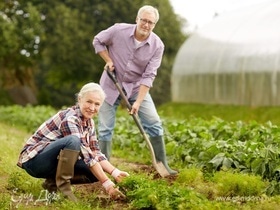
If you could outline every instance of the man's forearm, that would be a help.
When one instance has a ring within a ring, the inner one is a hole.
[[[98,53],[99,55],[105,62],[106,63],[112,62],[112,59],[111,59],[107,50],[103,50],[105,51],[102,51]]]
[[[149,91],[150,88],[144,85],[140,85],[140,87],[138,95],[136,101],[137,103],[141,104],[144,99],[146,95]]]

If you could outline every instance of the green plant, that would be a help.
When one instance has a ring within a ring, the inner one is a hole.
[[[189,189],[181,186],[177,184],[170,186],[166,181],[162,180],[152,180],[150,177],[141,175],[134,175],[127,178],[123,182],[119,184],[121,188],[125,190],[127,196],[134,208],[139,209],[147,208],[150,209],[178,209],[182,208],[182,202],[188,204],[190,200],[194,201],[196,200],[199,204],[202,199],[205,199]],[[184,205],[185,208],[187,205]]]
[[[262,181],[261,177],[247,174],[237,173],[232,172],[228,171],[221,171],[214,174],[213,179],[212,179],[214,183],[217,183],[218,193],[219,196],[229,197],[236,196],[260,196],[264,193],[264,189],[265,189],[268,183]]]
[[[203,173],[200,169],[196,168],[188,168],[190,169],[185,169],[181,170],[177,177],[176,182],[183,185],[184,186],[194,186],[200,183],[203,183],[204,181]]]
[[[55,113],[56,111],[55,109],[49,106],[36,106],[28,105],[24,107],[19,105],[14,105],[10,106],[0,106],[0,121],[4,122],[12,126],[16,126],[24,129],[28,131],[29,132],[34,132],[37,128],[43,122]]]

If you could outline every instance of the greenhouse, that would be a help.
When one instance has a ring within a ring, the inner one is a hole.
[[[176,102],[216,104],[227,104],[257,106],[276,106],[280,105],[280,14],[280,1],[275,0],[271,0],[217,17],[213,21],[202,28],[196,31],[187,39],[178,52],[172,70],[171,86],[172,100]]]

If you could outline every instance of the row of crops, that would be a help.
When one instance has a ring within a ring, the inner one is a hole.
[[[278,182],[280,178],[280,128],[274,125],[269,122],[263,125],[255,122],[243,123],[242,121],[230,122],[225,121],[219,118],[214,118],[211,120],[206,120],[199,118],[192,118],[180,121],[164,119],[163,123],[165,128],[165,137],[166,149],[170,163],[178,168],[185,168],[196,167],[201,169],[208,174],[217,171],[230,169],[242,173],[247,173],[261,176],[265,180],[271,183],[266,192],[270,195],[280,193],[280,186]],[[144,151],[145,143],[141,138],[137,129],[133,123],[123,116],[118,119],[118,125],[115,132],[114,145],[121,150],[133,152],[139,156],[139,151]]]

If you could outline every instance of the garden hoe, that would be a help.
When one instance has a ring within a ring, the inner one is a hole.
[[[157,162],[156,160],[154,151],[151,143],[148,136],[144,130],[136,114],[131,114],[136,124],[144,138],[144,139],[146,142],[150,151],[152,158],[152,162],[154,167],[161,177],[165,177],[170,175],[170,174],[163,164],[162,162]],[[107,73],[110,78],[114,83],[120,94],[122,99],[124,100],[129,111],[130,111],[132,107],[127,98],[121,87],[118,82],[114,72],[107,69]]]

